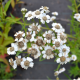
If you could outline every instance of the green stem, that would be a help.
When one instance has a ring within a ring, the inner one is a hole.
[[[68,37],[72,38],[77,39],[77,38],[71,35],[67,34]]]
[[[24,57],[29,57],[31,55],[29,54]]]
[[[62,73],[70,80],[72,80],[66,73]]]
[[[40,18],[39,20],[39,24],[41,25]]]
[[[77,7],[76,0],[74,0],[75,7],[76,11],[77,14],[78,12],[78,8]]]
[[[58,71],[61,65],[59,64],[56,70]]]
[[[40,27],[43,29],[51,30],[54,31],[52,29],[44,27]]]
[[[46,27],[49,28],[48,24],[45,22]]]
[[[36,24],[35,20],[33,18],[32,21],[33,22]]]
[[[22,25],[22,29],[20,30],[23,30],[24,28],[25,34],[26,37],[26,34],[27,29],[25,29],[25,24],[26,24],[25,20],[25,16],[24,14],[22,19],[24,24]]]
[[[56,69],[53,71],[58,71],[61,65],[59,63],[57,69]]]

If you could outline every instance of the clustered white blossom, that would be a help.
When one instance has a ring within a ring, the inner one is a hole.
[[[24,16],[27,11],[27,9],[23,8],[21,10],[22,14],[24,14]]]
[[[79,23],[80,21],[80,13],[76,13],[75,15],[74,13],[74,17]]]
[[[54,23],[50,24],[52,25],[52,28],[50,30],[46,31],[43,33],[42,34],[41,29],[44,28],[40,25],[42,24],[36,23],[32,23],[31,25],[29,25],[28,31],[25,33],[22,31],[15,32],[17,33],[13,36],[15,36],[15,43],[13,43],[12,42],[11,47],[7,48],[7,53],[10,55],[15,55],[17,51],[22,51],[27,49],[27,53],[31,55],[35,59],[39,58],[41,56],[45,59],[51,59],[55,57],[56,57],[56,62],[63,65],[64,64],[66,64],[72,60],[74,61],[78,59],[77,58],[76,55],[72,55],[72,56],[69,55],[70,49],[70,47],[65,44],[67,41],[67,35],[65,34],[65,30],[60,23],[53,22],[56,18],[56,16],[59,14],[56,12],[52,12],[52,16],[53,15],[55,16],[50,17],[47,13],[51,12],[49,11],[49,7],[43,6],[41,8],[34,11],[29,11],[25,14],[25,18],[26,16],[28,21],[35,18],[39,19],[41,23],[44,24],[52,22]],[[27,69],[29,67],[33,67],[34,63],[31,61],[33,61],[32,58],[29,57],[25,58],[26,57],[22,58],[19,55],[14,62],[13,59],[9,59],[10,65],[13,66],[14,70],[17,67],[18,61],[20,66],[21,65],[22,68]],[[66,70],[64,69],[66,68],[64,68],[60,69],[61,70],[55,72],[56,75],[58,75]],[[32,44],[31,45],[31,47],[28,47],[28,43]],[[56,52],[57,49],[59,53]]]
[[[80,80],[80,77],[77,78],[79,79],[72,79],[75,80]]]
[[[15,69],[16,69],[19,64],[22,68],[27,69],[28,69],[28,67],[34,68],[32,67],[34,66],[33,59],[29,57],[25,58],[26,57],[21,58],[21,56],[18,56],[17,58],[16,56],[14,61],[12,58],[10,59],[9,60],[11,66]]]

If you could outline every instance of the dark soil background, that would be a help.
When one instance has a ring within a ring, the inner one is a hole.
[[[69,23],[69,21],[64,21],[67,20],[71,19],[70,18],[71,12],[68,8],[67,6],[72,4],[68,1],[70,0],[21,0],[27,3],[26,4],[22,4],[16,5],[15,9],[14,10],[13,15],[17,17],[22,17],[21,10],[20,12],[21,8],[25,8],[24,7],[28,9],[28,10],[32,10],[33,11],[40,8],[42,6],[47,6],[49,7],[51,12],[57,11],[59,14],[59,16],[57,16],[58,20],[57,18],[57,22],[61,23],[64,28],[65,28],[65,32],[69,34],[70,32],[70,26],[68,25]],[[18,66],[16,73],[15,71],[16,76],[15,76],[11,79],[24,79],[28,80],[35,79],[33,80],[38,79],[42,80],[40,79],[45,79],[47,80],[47,76],[53,80],[53,79],[55,80],[56,78],[54,75],[54,71],[57,67],[58,65],[55,61],[54,63],[54,59],[46,60],[45,60],[41,62],[40,63],[38,59],[37,59],[35,60],[34,61],[34,66],[33,68],[29,68],[26,70],[22,69],[19,67]],[[16,24],[12,27],[12,28],[9,35],[13,36],[15,33],[17,31],[21,29],[21,26]],[[66,69],[65,73],[69,75],[68,70],[69,69],[71,64],[69,62],[68,64],[61,66],[61,68],[63,67],[67,68]],[[67,79],[67,77],[66,77],[63,73],[59,75],[60,80],[64,79],[63,80]],[[52,24],[48,25],[51,26],[51,25]],[[21,55],[24,56],[24,54]],[[63,19],[65,20],[61,20],[62,19]],[[10,10],[11,12],[11,9]],[[50,14],[51,16],[51,13]]]

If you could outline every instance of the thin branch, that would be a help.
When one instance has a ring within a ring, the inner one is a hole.
[[[55,20],[65,21],[66,22],[70,22],[70,20],[68,19],[58,18]]]

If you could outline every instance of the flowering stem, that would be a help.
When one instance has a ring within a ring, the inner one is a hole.
[[[49,28],[48,24],[45,22],[46,27]]]
[[[75,5],[76,13],[78,13],[78,9],[76,4],[76,0],[74,0]]]
[[[32,19],[32,22],[36,23],[34,19]]]
[[[49,28],[41,27],[42,29],[46,29],[50,30],[54,31],[53,30]]]
[[[39,20],[39,24],[41,25],[40,18]]]
[[[26,35],[27,28],[25,28],[26,21],[25,20],[25,15],[23,13],[23,18],[22,19],[24,23],[22,26],[22,30],[21,28],[22,31],[24,28],[25,33],[25,37]]]
[[[58,71],[60,67],[60,64],[59,64],[56,70]]]
[[[31,55],[29,54],[24,57],[29,57]]]
[[[77,38],[71,35],[67,34],[68,37],[72,38],[77,39]]]
[[[66,73],[62,73],[70,80],[72,80]]]

